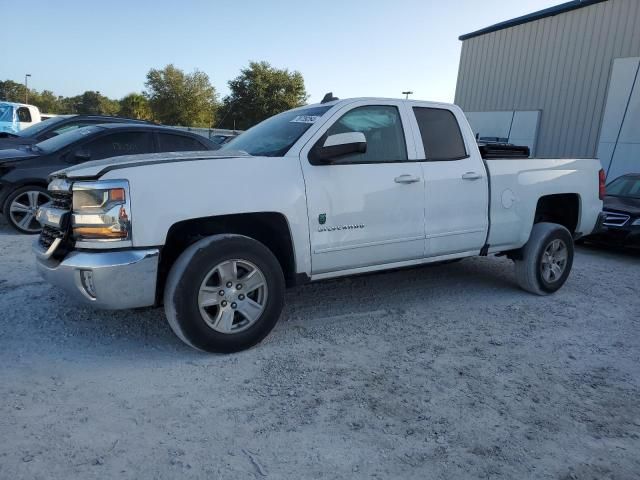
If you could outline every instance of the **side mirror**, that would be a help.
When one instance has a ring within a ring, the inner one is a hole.
[[[87,151],[82,149],[78,149],[78,150],[73,151],[69,157],[70,161],[73,163],[80,163],[91,160],[91,154]]]
[[[321,163],[330,163],[332,160],[345,155],[356,153],[365,153],[367,148],[366,136],[361,132],[347,132],[345,133],[335,134],[327,137],[322,147],[316,148],[313,157]]]

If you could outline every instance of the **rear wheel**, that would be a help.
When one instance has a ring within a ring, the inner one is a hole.
[[[250,238],[237,235],[215,235],[199,241],[183,252],[170,271],[164,295],[165,311],[170,325],[176,335],[189,345],[200,350],[225,353],[246,349],[260,342],[275,326],[283,306],[285,285],[283,273],[275,256],[262,244]]]
[[[574,254],[574,248],[573,239],[569,231],[562,225],[544,222],[534,225],[529,239],[522,250],[522,258],[515,261],[515,270],[518,283],[524,290],[540,295],[547,295],[556,291],[565,283],[571,271]]]
[[[29,234],[38,234],[41,230],[41,226],[36,219],[36,212],[38,208],[51,200],[47,190],[39,186],[25,186],[16,190],[8,196],[5,204],[3,213],[8,222],[13,228],[22,233]]]

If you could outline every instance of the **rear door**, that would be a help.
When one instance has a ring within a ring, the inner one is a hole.
[[[424,185],[421,166],[416,157],[411,131],[405,128],[408,122],[406,110],[396,101],[376,101],[375,106],[369,102],[361,101],[345,105],[314,135],[301,151],[301,162],[306,186],[313,274],[318,274],[424,258]],[[348,132],[363,132],[367,141],[366,153],[351,154],[339,158],[330,164],[312,164],[309,158],[310,149],[330,135]]]
[[[460,109],[451,109],[446,106],[430,106],[416,102],[409,105],[416,135],[416,147],[418,156],[423,159],[422,163],[425,181],[425,217],[426,253],[428,257],[466,252],[479,252],[485,243],[488,224],[488,180],[483,162],[475,145],[467,145],[459,125],[464,118]]]

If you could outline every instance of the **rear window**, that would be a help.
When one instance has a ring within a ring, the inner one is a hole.
[[[19,121],[22,122],[27,122],[27,123],[32,121],[31,113],[27,107],[20,107],[17,111]]]
[[[159,149],[160,152],[198,151],[206,149],[202,143],[191,137],[172,134],[158,133]]]
[[[420,107],[413,107],[414,112],[419,128],[425,152],[426,159],[430,161],[442,161],[455,160],[466,158],[467,154],[461,132],[457,121],[453,113],[449,110],[443,109]]]

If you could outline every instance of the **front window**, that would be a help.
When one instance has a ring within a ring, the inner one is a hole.
[[[265,120],[222,146],[221,151],[242,151],[255,156],[263,156],[274,157],[283,156],[306,131],[329,110],[332,106],[323,106],[303,109],[298,109],[282,113]]]
[[[616,179],[606,186],[606,194],[611,196],[633,198],[640,199],[640,177],[628,176],[624,176]]]
[[[35,146],[36,150],[40,150],[49,153],[57,151],[73,143],[89,136],[105,128],[97,126],[88,126],[81,128],[68,131],[56,136],[38,143]]]
[[[371,105],[354,108],[346,113],[330,127],[320,141],[324,144],[324,139],[335,134],[354,132],[360,132],[364,134],[367,142],[366,153],[355,153],[342,156],[336,163],[385,163],[403,161],[408,160],[405,138],[400,114],[396,106],[380,105]]]

